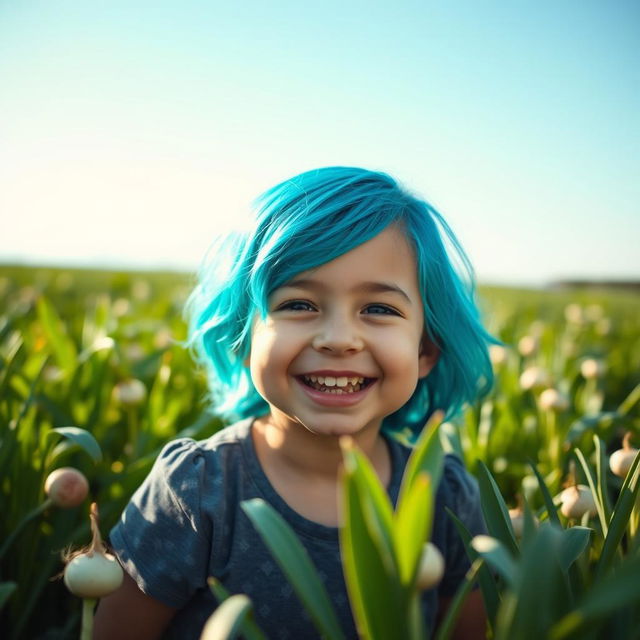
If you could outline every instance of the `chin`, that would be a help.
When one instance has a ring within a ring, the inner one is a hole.
[[[306,423],[299,421],[300,425],[309,432],[315,435],[333,438],[339,438],[343,436],[350,436],[354,437],[367,430],[369,425],[354,425],[353,423],[341,425],[334,422],[330,424]]]

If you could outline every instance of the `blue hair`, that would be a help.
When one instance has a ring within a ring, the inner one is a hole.
[[[467,257],[445,220],[433,207],[404,190],[387,174],[358,168],[328,167],[303,173],[270,189],[256,201],[256,221],[252,232],[225,235],[213,245],[186,308],[189,321],[188,343],[207,370],[214,411],[228,421],[268,413],[268,405],[255,389],[245,362],[249,354],[252,322],[256,313],[266,316],[268,295],[300,273],[322,265],[368,241],[394,223],[402,230],[415,251],[419,283],[423,298],[426,336],[441,350],[438,362],[427,377],[419,380],[415,392],[406,404],[383,421],[383,429],[394,431],[408,429],[418,434],[433,411],[443,410],[448,418],[491,388],[493,376],[487,345],[495,341],[482,326],[476,304],[473,270]]]

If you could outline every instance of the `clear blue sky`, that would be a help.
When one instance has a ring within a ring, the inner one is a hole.
[[[216,2],[195,2],[5,0],[0,9],[0,261],[195,268],[215,231],[243,218],[249,200],[275,182],[306,169],[333,164],[359,165],[388,171],[441,210],[468,251],[482,282],[541,284],[561,277],[640,278],[640,2],[579,0],[526,2],[434,1]]]

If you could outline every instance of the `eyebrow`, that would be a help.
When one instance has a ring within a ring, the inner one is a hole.
[[[358,284],[354,289],[355,292],[373,293],[394,293],[399,295],[405,299],[409,304],[413,304],[411,298],[402,288],[395,284],[387,282],[368,281]],[[324,288],[323,283],[316,280],[302,278],[289,281],[278,288],[294,288],[316,290],[320,290]]]

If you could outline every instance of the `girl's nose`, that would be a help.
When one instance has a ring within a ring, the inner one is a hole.
[[[352,324],[344,320],[336,320],[334,319],[323,324],[314,336],[312,342],[313,348],[319,351],[330,353],[341,354],[360,351],[363,347],[363,341],[356,329]]]

